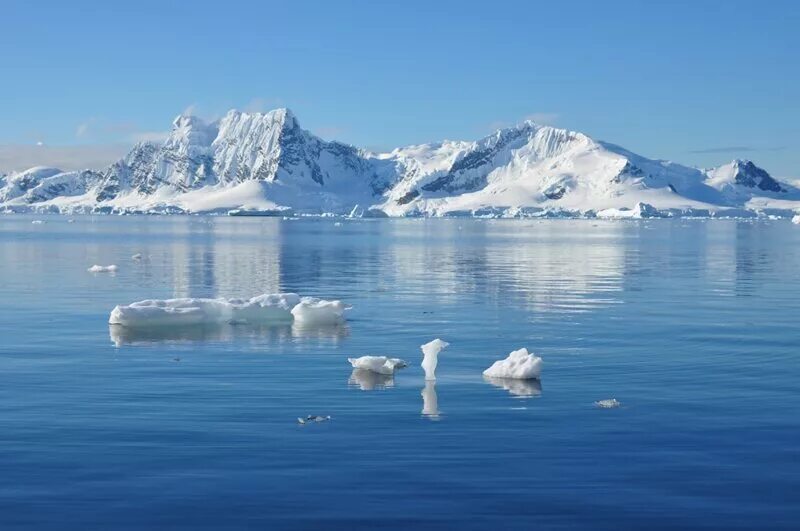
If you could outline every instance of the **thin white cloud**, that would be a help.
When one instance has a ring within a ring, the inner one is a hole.
[[[244,106],[242,110],[247,113],[263,113],[280,107],[284,107],[285,105],[282,99],[278,98],[265,98],[257,97],[252,99]]]
[[[313,133],[327,140],[335,140],[339,138],[346,132],[345,128],[334,126],[321,126],[313,129]]]
[[[533,113],[525,117],[526,120],[529,120],[542,125],[554,125],[558,121],[560,117],[558,113],[548,112],[536,112],[538,113]]]
[[[81,138],[86,137],[89,132],[90,128],[90,122],[88,121],[83,123],[82,123],[77,126],[76,129],[75,136]]]
[[[162,142],[166,140],[169,135],[169,131],[150,131],[148,132],[140,132],[132,133],[129,137],[130,141],[135,143],[140,142]]]
[[[66,171],[86,169],[102,169],[124,156],[131,147],[125,144],[91,145],[69,146],[50,146],[39,143],[39,145],[0,145],[0,173],[20,171],[36,166],[52,166]]]

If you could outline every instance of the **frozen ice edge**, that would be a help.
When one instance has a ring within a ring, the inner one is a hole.
[[[311,297],[302,297],[294,293],[262,294],[249,299],[225,298],[213,299],[201,298],[151,299],[135,302],[128,305],[116,305],[109,315],[109,324],[135,328],[213,324],[254,324],[259,323],[290,324],[294,322],[302,326],[317,326],[334,325],[344,322],[344,312],[351,308],[338,300],[329,301]]]

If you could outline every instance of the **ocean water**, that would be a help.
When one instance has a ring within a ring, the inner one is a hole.
[[[0,216],[0,529],[478,529],[798,529],[800,518],[800,230],[787,221],[659,220],[636,222],[591,221],[357,220],[188,217],[41,217]],[[112,306],[148,298],[250,296],[279,290],[343,300],[353,305],[346,327],[301,330],[285,327],[222,326],[132,334],[106,324]],[[545,360],[541,383],[485,381],[481,374],[493,361],[524,345]],[[346,357],[380,353],[406,359],[411,365],[389,380],[353,374]],[[435,384],[424,384],[419,346],[437,336],[452,343],[441,355]],[[310,414],[331,415],[329,422],[300,426],[295,419]],[[118,264],[117,274],[90,274],[88,266]],[[623,404],[618,409],[597,409],[593,402],[614,397]]]

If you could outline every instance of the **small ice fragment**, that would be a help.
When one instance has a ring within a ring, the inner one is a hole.
[[[330,415],[326,416],[314,415],[309,415],[304,418],[300,417],[297,418],[299,424],[304,424],[312,422],[323,422],[331,419]]]
[[[398,358],[389,358],[385,356],[364,356],[357,358],[347,358],[353,368],[366,370],[383,375],[390,375],[394,374],[395,370],[406,367],[407,363],[403,360]]]
[[[340,221],[339,223],[338,221],[334,223],[334,226],[338,227],[342,225]]]
[[[139,261],[142,259],[142,255],[141,253],[137,253],[131,256],[132,261],[133,260],[135,261]]]
[[[46,223],[42,220],[33,220],[31,223],[35,225],[38,225]]]
[[[437,338],[425,344],[420,347],[423,353],[423,360],[421,364],[422,367],[425,372],[425,380],[436,380],[435,372],[438,364],[438,355],[441,351],[449,346],[449,343]]]
[[[620,407],[621,403],[613,397],[609,399],[599,400],[594,403],[596,407],[606,409],[616,408]]]
[[[797,224],[800,225],[800,214],[796,214],[798,215],[794,215],[791,220],[793,224]]]
[[[113,265],[104,266],[98,265],[94,265],[88,268],[88,272],[95,273],[109,272],[112,273],[118,271],[118,266],[111,264]]]
[[[510,353],[505,359],[496,361],[493,365],[484,371],[483,375],[487,377],[494,378],[531,379],[537,379],[541,376],[542,363],[542,359],[528,352],[527,348],[522,348]]]
[[[75,220],[70,218],[70,219],[67,220],[67,223],[74,223],[75,221]]]
[[[336,300],[330,301],[309,297],[304,297],[291,309],[291,314],[299,325],[306,326],[335,325],[344,321],[343,313],[350,308],[340,301]]]

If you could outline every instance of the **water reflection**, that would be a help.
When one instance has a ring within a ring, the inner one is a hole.
[[[540,396],[542,392],[541,384],[539,380],[526,380],[503,378],[493,378],[484,376],[484,380],[494,386],[505,390],[515,397],[526,398]]]
[[[421,395],[423,399],[423,408],[421,412],[422,415],[432,420],[438,420],[440,417],[440,413],[438,403],[438,398],[436,390],[436,381],[425,381],[425,385],[421,392]]]
[[[356,387],[364,391],[381,390],[394,387],[394,379],[393,375],[386,375],[380,374],[364,369],[353,369],[348,382],[349,387]]]
[[[292,340],[309,341],[318,341],[336,344],[350,333],[346,325],[314,327],[301,327],[289,325],[249,325],[217,324],[159,327],[132,328],[111,324],[108,329],[111,342],[117,347],[128,345],[179,342],[230,342],[240,339],[257,339],[272,343],[281,343]]]

